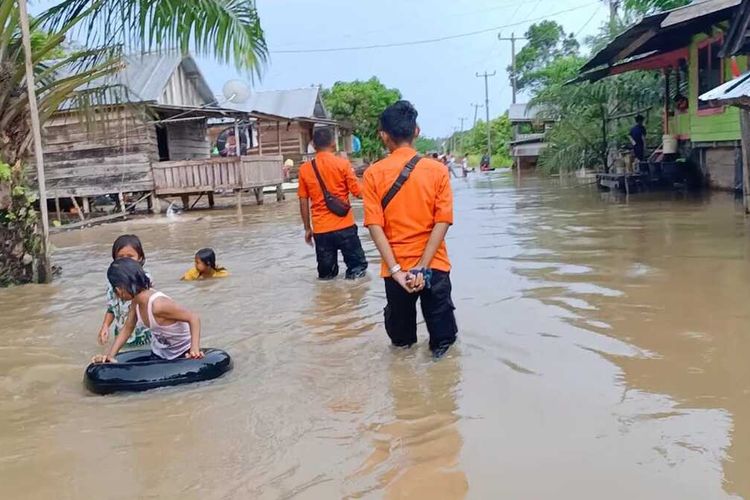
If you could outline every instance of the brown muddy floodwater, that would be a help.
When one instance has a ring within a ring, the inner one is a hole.
[[[53,285],[0,290],[0,497],[10,499],[94,498],[265,499],[407,498],[414,499],[687,499],[750,498],[750,272],[748,227],[731,197],[718,193],[698,199],[665,194],[634,197],[628,202],[609,199],[588,188],[561,188],[555,181],[479,175],[455,181],[456,223],[448,235],[461,340],[446,360],[431,362],[424,342],[409,352],[391,352],[380,320],[385,291],[374,272],[364,282],[316,282],[313,251],[303,244],[295,200],[247,208],[241,221],[233,211],[196,212],[169,219],[162,215],[54,236],[54,261],[65,268]],[[89,357],[99,351],[94,339],[104,312],[105,273],[111,241],[124,231],[140,234],[157,287],[202,314],[205,346],[223,347],[234,356],[235,370],[218,381],[136,394],[101,397],[87,394],[80,381]],[[229,279],[198,283],[178,282],[197,248],[211,245],[232,274]],[[375,270],[376,251],[367,237],[364,245]]]

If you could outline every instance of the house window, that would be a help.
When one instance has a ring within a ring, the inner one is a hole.
[[[708,92],[723,83],[723,64],[722,60],[718,55],[722,42],[721,38],[698,48],[698,95]],[[710,104],[699,100],[698,108],[700,109],[711,108]]]

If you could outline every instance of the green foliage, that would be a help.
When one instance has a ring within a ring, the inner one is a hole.
[[[543,116],[559,120],[546,137],[548,145],[539,158],[540,170],[550,173],[569,171],[585,166],[608,168],[610,151],[628,143],[627,134],[633,123],[633,116],[639,112],[647,116],[649,109],[658,108],[662,99],[661,77],[654,73],[644,72],[632,72],[605,79],[595,83],[564,84],[574,76],[575,65],[559,60],[552,64],[569,70],[570,74],[561,69],[557,74],[559,79],[540,90],[532,101],[533,105],[541,107]]]
[[[40,15],[43,25],[55,32],[72,23],[76,25],[76,32],[85,42],[88,47],[121,46],[124,51],[131,53],[178,49],[184,53],[194,49],[198,54],[215,58],[221,62],[232,63],[238,68],[259,71],[267,56],[267,49],[255,2],[250,0],[63,0]]]
[[[544,79],[543,70],[551,63],[560,58],[577,55],[579,50],[579,44],[574,35],[565,33],[562,26],[554,21],[545,20],[539,23],[531,25],[524,35],[528,42],[518,53],[516,59],[518,89],[536,89],[544,85]],[[513,69],[510,65],[507,70],[512,81]]]
[[[415,150],[416,148],[418,152],[423,154],[429,152],[437,151],[441,148],[438,140],[431,138],[424,137],[420,136],[416,140],[414,144]]]
[[[36,197],[26,186],[22,168],[18,166],[12,167],[6,163],[0,162],[0,286],[7,286],[14,283],[30,282],[33,277],[33,256],[38,254],[41,247],[41,237],[37,230],[38,220],[35,208]]]
[[[508,167],[511,163],[511,158],[506,155],[492,155],[490,163],[494,168]],[[480,168],[481,159],[483,155],[477,154],[467,154],[468,166],[472,168]]]
[[[684,6],[689,4],[691,0],[624,0],[623,4],[626,10],[635,14],[644,15],[665,11]]]
[[[401,97],[400,91],[396,89],[389,89],[375,77],[366,81],[336,82],[331,89],[323,89],[322,96],[326,107],[334,119],[351,122],[354,127],[354,132],[362,141],[362,156],[367,159],[377,158],[383,152],[383,147],[377,133],[379,116],[386,107],[398,101]]]
[[[512,137],[511,126],[507,114],[505,114],[490,121],[490,135],[492,150],[493,166],[503,166],[511,163],[509,151],[509,142]],[[473,156],[480,157],[487,153],[487,126],[485,121],[478,121],[476,125],[468,131],[464,132],[463,136],[457,134],[455,142],[459,147],[457,148],[460,153],[469,155],[470,161]]]

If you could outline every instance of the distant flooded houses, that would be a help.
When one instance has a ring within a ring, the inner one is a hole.
[[[554,125],[554,120],[544,117],[538,107],[525,103],[517,103],[510,106],[508,112],[508,117],[511,124],[512,134],[512,139],[510,143],[510,153],[513,160],[513,168],[528,169],[535,168],[540,154],[546,146],[545,137],[547,131]]]
[[[122,96],[100,101],[85,121],[82,110],[69,107],[48,120],[43,132],[47,197],[55,203],[54,209],[59,220],[61,207],[71,207],[83,220],[95,198],[105,196],[119,199],[121,211],[126,208],[126,199],[132,202],[147,201],[149,207],[159,209],[159,200],[177,198],[187,210],[204,195],[210,207],[214,205],[214,194],[220,192],[240,193],[252,191],[259,203],[263,201],[262,188],[270,186],[277,187],[279,198],[284,177],[283,161],[290,159],[296,164],[306,156],[314,125],[333,126],[339,135],[342,151],[351,151],[351,128],[329,119],[316,88],[253,94],[247,103],[233,103],[226,99],[217,99],[192,56],[173,53],[134,55],[125,59],[122,71],[112,78],[101,82],[102,86],[122,86]],[[222,131],[231,131],[220,145],[217,141]]]
[[[308,159],[314,152],[311,145],[313,129],[320,126],[332,127],[337,141],[338,150],[347,155],[352,152],[352,126],[347,123],[333,120],[326,109],[322,99],[320,86],[314,86],[301,89],[261,91],[253,93],[246,103],[231,104],[228,106],[243,112],[284,117],[283,121],[262,120],[253,122],[242,138],[248,144],[250,154],[276,153],[282,155],[286,161],[291,159],[296,167],[304,160]],[[224,138],[232,133],[232,123],[228,119],[214,120],[209,133],[219,145],[224,143]],[[290,175],[296,176],[296,168],[293,168]]]
[[[739,110],[716,101],[699,100],[701,95],[729,80],[737,73],[748,70],[747,56],[728,57],[723,48],[729,34],[734,28],[743,0],[707,0],[676,9],[647,16],[627,29],[591,58],[580,70],[579,80],[593,82],[609,76],[637,70],[654,70],[663,74],[663,103],[661,117],[663,136],[652,160],[652,166],[679,169],[681,164],[671,161],[678,156],[697,164],[706,184],[717,189],[734,190],[742,187],[742,171]]]

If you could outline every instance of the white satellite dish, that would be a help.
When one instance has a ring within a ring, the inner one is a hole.
[[[235,104],[243,104],[250,98],[251,90],[248,84],[241,80],[234,79],[226,82],[223,87],[222,91],[226,101]]]

